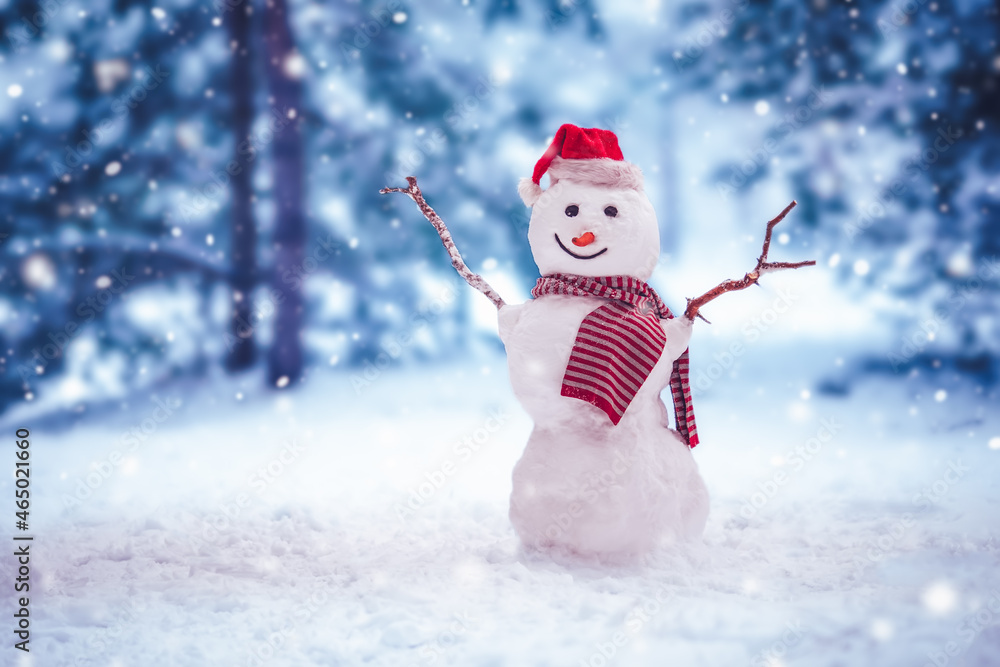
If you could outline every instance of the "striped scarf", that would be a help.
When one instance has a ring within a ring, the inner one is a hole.
[[[643,281],[627,276],[590,277],[565,274],[553,274],[539,279],[531,293],[534,298],[545,295],[597,296],[610,300],[586,316],[580,325],[563,379],[561,395],[588,401],[603,410],[615,426],[619,423],[631,402],[659,359],[665,346],[666,337],[659,323],[659,319],[669,319],[674,316],[652,288]],[[689,353],[686,349],[674,363],[669,383],[673,397],[676,429],[692,449],[699,443],[692,407],[689,377]]]

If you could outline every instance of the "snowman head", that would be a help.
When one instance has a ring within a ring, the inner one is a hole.
[[[647,281],[656,265],[660,247],[658,225],[654,210],[642,187],[642,173],[637,167],[624,161],[615,136],[611,131],[563,125],[558,130],[552,144],[537,164],[532,179],[522,179],[518,189],[526,205],[533,207],[528,234],[533,257],[542,275],[561,273],[589,276],[627,275]],[[551,186],[543,192],[538,181],[544,173],[550,174]]]

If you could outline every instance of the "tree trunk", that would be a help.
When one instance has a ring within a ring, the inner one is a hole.
[[[225,366],[231,370],[240,370],[253,365],[256,355],[251,316],[252,303],[251,294],[256,281],[256,249],[257,237],[252,205],[252,162],[245,161],[238,147],[249,138],[254,114],[253,102],[252,60],[250,47],[252,14],[249,6],[240,6],[225,14],[228,34],[233,45],[230,70],[232,105],[231,110],[234,140],[233,158],[242,168],[239,173],[231,174],[231,238],[232,272],[231,283],[233,294],[230,334],[226,339],[229,351]]]
[[[301,377],[303,362],[301,335],[303,312],[301,288],[295,289],[281,278],[288,272],[298,276],[302,266],[306,233],[303,209],[304,190],[303,179],[303,146],[299,123],[301,114],[302,86],[298,78],[300,72],[288,59],[296,54],[285,0],[265,0],[264,35],[268,84],[276,114],[289,125],[277,131],[272,146],[273,179],[276,216],[273,238],[275,261],[272,285],[283,297],[277,307],[272,345],[268,357],[268,383],[282,385],[296,383]]]

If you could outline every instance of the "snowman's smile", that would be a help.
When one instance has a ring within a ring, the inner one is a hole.
[[[557,234],[555,234],[555,240],[561,249],[568,254],[576,258],[585,260],[595,258],[607,252],[608,246],[592,255],[581,255],[573,252],[566,247],[561,241]]]

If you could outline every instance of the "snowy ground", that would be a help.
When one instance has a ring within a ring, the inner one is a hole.
[[[508,389],[503,360],[497,356],[480,368],[464,364],[427,371],[388,370],[357,394],[347,374],[320,376],[294,395],[252,391],[229,379],[208,390],[163,391],[162,401],[184,401],[143,441],[76,507],[65,508],[65,499],[116,450],[128,449],[120,434],[154,416],[153,401],[63,432],[33,419],[35,574],[32,653],[5,664],[34,665],[593,665],[1000,665],[997,466],[1000,428],[995,399],[953,386],[945,397],[911,383],[871,381],[842,398],[802,394],[797,383],[757,390],[751,372],[715,385],[696,404],[702,444],[694,451],[712,495],[712,512],[703,542],[657,554],[646,563],[610,567],[523,554],[506,518],[510,473],[531,427]],[[401,519],[397,510],[424,481],[445,480],[421,507]],[[822,420],[835,425],[833,438],[820,443]],[[808,461],[787,455],[799,446],[813,449]],[[455,447],[467,437],[482,443],[478,451]],[[11,558],[2,559],[0,577],[12,580]],[[21,425],[16,411],[3,420],[8,432]],[[254,474],[271,465],[267,480]]]

